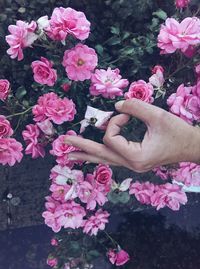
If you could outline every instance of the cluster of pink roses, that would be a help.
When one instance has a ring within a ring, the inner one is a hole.
[[[62,227],[75,229],[81,227],[83,228],[83,232],[90,235],[96,235],[99,230],[105,230],[105,224],[108,222],[109,212],[98,209],[95,214],[91,215],[91,211],[95,210],[97,205],[103,206],[107,200],[106,196],[111,189],[112,177],[112,171],[107,165],[98,165],[93,174],[87,174],[85,178],[81,170],[72,170],[66,166],[56,165],[51,171],[50,179],[52,179],[52,183],[49,190],[52,192],[51,196],[46,197],[47,201],[45,205],[47,210],[43,214],[46,224],[53,229],[54,232],[58,232]],[[80,204],[76,203],[73,199],[79,198]],[[81,204],[87,205],[84,208]]]
[[[73,120],[76,113],[75,105],[72,100],[69,100],[66,96],[62,99],[56,94],[52,92],[45,94],[39,98],[37,103],[33,108],[32,112],[34,116],[34,120],[37,122],[45,121],[43,120],[48,119],[52,121],[56,124],[61,124],[68,121],[72,121]]]
[[[23,150],[22,145],[20,142],[16,141],[16,139],[10,137],[13,135],[13,130],[11,126],[9,121],[7,120],[5,116],[1,115],[0,116],[0,162],[2,165],[6,165],[7,164],[11,166],[13,166],[16,162],[20,162],[23,156],[22,151]]]
[[[200,44],[200,19],[196,17],[188,17],[183,20],[183,21],[179,23],[176,19],[172,18],[167,18],[166,22],[165,20],[165,25],[162,25],[161,28],[160,32],[158,36],[158,46],[161,50],[161,54],[163,54],[174,53],[177,49],[182,51],[182,52],[187,54],[187,50],[193,48],[198,45]]]
[[[186,204],[187,200],[187,197],[185,193],[181,188],[181,187],[175,184],[165,183],[167,184],[159,185],[154,185],[153,183],[147,182],[142,183],[138,182],[136,182],[131,184],[129,193],[134,194],[137,200],[143,204],[149,204],[152,206],[157,208],[157,210],[166,206],[172,209],[173,210],[179,210],[180,206],[180,204]]]
[[[181,162],[178,169],[174,171],[172,169],[171,176],[175,181],[180,182],[187,186],[200,186],[200,165],[194,163],[186,162]]]

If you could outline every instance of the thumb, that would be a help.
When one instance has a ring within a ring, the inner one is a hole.
[[[153,105],[147,103],[143,101],[133,98],[134,99],[130,99],[122,101],[117,102],[115,105],[116,111],[117,109],[120,113],[124,113],[135,117],[141,120],[148,125],[151,125],[154,121],[156,119],[159,117],[162,111],[163,110]]]

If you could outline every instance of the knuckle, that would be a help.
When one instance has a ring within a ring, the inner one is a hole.
[[[109,144],[110,140],[110,136],[107,134],[105,134],[103,138],[104,145],[105,144]]]

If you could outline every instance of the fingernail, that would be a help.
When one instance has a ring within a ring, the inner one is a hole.
[[[115,104],[115,108],[118,110],[120,110],[122,107],[124,103],[124,100],[123,100],[121,101],[120,101]]]

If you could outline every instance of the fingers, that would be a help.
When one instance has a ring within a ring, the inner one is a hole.
[[[136,160],[140,157],[142,152],[141,147],[141,143],[131,142],[133,141],[128,141],[122,136],[120,134],[121,127],[127,123],[129,119],[129,116],[124,114],[120,114],[112,118],[109,122],[105,135],[103,139],[104,143],[110,148],[122,156],[129,162]]]
[[[122,165],[121,164],[109,161],[104,158],[96,157],[98,156],[88,154],[83,152],[73,152],[69,154],[69,160],[77,160],[86,161],[91,163],[106,164],[116,166]]]
[[[96,162],[97,158],[102,160],[106,160],[108,163],[112,163],[127,167],[130,167],[126,160],[121,156],[115,152],[108,148],[104,145],[93,141],[76,136],[68,136],[66,139],[66,143],[70,144],[81,149],[84,153],[88,154],[88,155],[81,156],[82,158],[86,157],[86,159],[83,159],[83,160],[92,162]],[[95,157],[95,160],[93,161],[90,157],[90,160],[87,159],[89,155]]]
[[[159,116],[162,110],[161,109],[157,107],[142,101],[135,98],[127,100],[123,101],[120,101],[115,104],[116,109],[121,113],[124,113],[136,117],[144,122],[147,126],[151,124],[154,120],[156,118]]]

